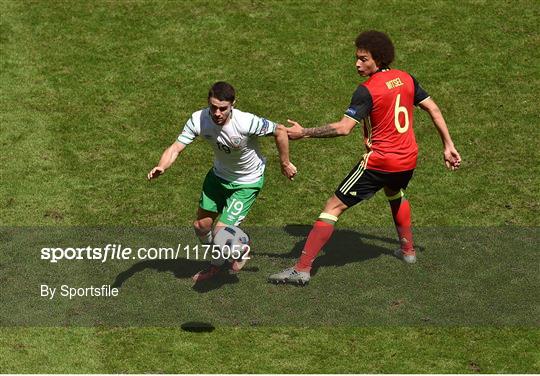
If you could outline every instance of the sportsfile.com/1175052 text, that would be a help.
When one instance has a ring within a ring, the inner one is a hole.
[[[186,245],[178,244],[176,248],[170,247],[125,247],[120,244],[108,244],[103,247],[93,247],[89,245],[85,247],[45,247],[40,249],[40,258],[51,263],[57,263],[63,260],[96,260],[102,262],[117,260],[169,260],[181,258],[199,260],[238,258],[246,259],[250,259],[250,249],[249,245],[243,245],[223,246],[203,244],[204,245]]]

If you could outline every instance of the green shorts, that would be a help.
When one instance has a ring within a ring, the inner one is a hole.
[[[217,177],[211,169],[207,174],[205,178],[199,202],[199,206],[206,211],[221,213],[218,220],[223,223],[229,225],[239,225],[246,216],[263,186],[264,182],[264,175],[257,182],[245,184],[230,182]]]

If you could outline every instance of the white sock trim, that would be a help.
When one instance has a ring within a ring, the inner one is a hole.
[[[325,219],[330,220],[336,222],[338,221],[338,217],[327,213],[325,213],[324,212],[320,214],[318,218],[321,219]]]

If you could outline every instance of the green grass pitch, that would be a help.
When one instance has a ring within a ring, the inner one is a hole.
[[[196,1],[0,1],[0,241],[0,298],[0,371],[11,373],[372,373],[540,373],[540,353],[538,255],[540,196],[538,105],[540,35],[537,26],[540,10],[538,1],[320,1]],[[312,283],[305,289],[265,284],[266,275],[292,263],[302,239],[332,191],[362,155],[360,131],[344,138],[292,142],[291,158],[300,171],[294,182],[287,182],[279,173],[277,154],[270,138],[261,142],[268,161],[266,184],[246,222],[259,252],[236,281],[194,291],[186,275],[201,265],[187,263],[181,270],[170,263],[65,263],[51,266],[38,259],[37,249],[25,245],[42,230],[80,227],[188,228],[193,219],[202,180],[213,159],[204,142],[193,143],[166,174],[150,184],[144,178],[192,112],[205,106],[207,89],[212,82],[225,79],[237,87],[239,108],[282,123],[294,118],[305,126],[316,126],[340,119],[359,80],[354,68],[354,37],[365,28],[386,31],[397,46],[394,67],[410,71],[440,105],[463,161],[462,169],[452,174],[444,169],[439,138],[425,113],[416,112],[415,129],[420,149],[419,164],[409,189],[420,262],[411,268],[392,259],[392,219],[382,194],[342,215],[334,241],[319,260]],[[39,299],[32,289],[44,280],[60,282],[66,278],[75,281],[104,280],[121,284],[123,296],[113,313],[84,301],[54,307]],[[190,320],[213,323],[215,330],[198,334],[182,330],[180,325]],[[358,244],[358,249],[344,250],[341,244]]]

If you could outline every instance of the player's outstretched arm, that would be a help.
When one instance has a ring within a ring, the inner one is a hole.
[[[439,108],[433,99],[428,98],[419,103],[420,108],[428,112],[440,136],[444,149],[444,158],[447,169],[456,170],[460,167],[461,161],[461,157],[454,145],[443,116]]]
[[[275,140],[279,155],[282,174],[288,178],[288,179],[292,180],[297,173],[296,167],[290,162],[289,155],[289,142],[286,129],[282,124],[278,124],[274,133]]]
[[[159,164],[155,167],[148,173],[147,178],[149,180],[156,178],[165,172],[165,170],[169,168],[174,162],[178,156],[183,150],[185,147],[185,145],[177,141],[176,141],[164,151],[160,159]]]
[[[287,132],[290,139],[293,140],[304,138],[326,138],[344,136],[349,134],[357,123],[354,119],[344,116],[340,121],[326,125],[313,128],[304,128],[297,122],[290,120],[287,121],[293,126],[287,128]]]

